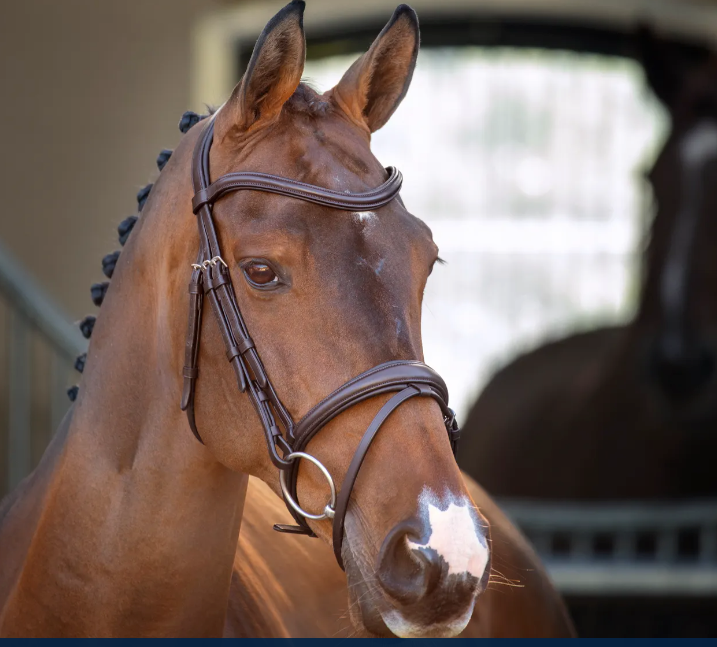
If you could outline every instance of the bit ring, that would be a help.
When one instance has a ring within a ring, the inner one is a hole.
[[[293,452],[283,458],[288,461],[303,458],[314,464],[322,473],[328,482],[331,492],[331,497],[321,514],[313,514],[306,511],[299,505],[289,493],[286,481],[286,470],[280,471],[280,481],[282,493],[287,503],[299,514],[305,518],[315,520],[321,520],[327,518],[333,519],[335,514],[336,500],[337,496],[334,482],[330,474],[324,465],[317,459],[311,455],[303,452]]]

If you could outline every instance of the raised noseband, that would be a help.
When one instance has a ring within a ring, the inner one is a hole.
[[[296,426],[271,383],[242,315],[232,286],[230,272],[222,257],[212,215],[214,201],[232,191],[251,190],[270,192],[332,208],[350,211],[376,209],[397,198],[403,178],[397,169],[388,167],[386,181],[377,188],[361,193],[344,193],[269,174],[250,172],[231,173],[210,184],[209,155],[213,137],[213,119],[208,119],[194,150],[192,172],[194,190],[193,209],[198,221],[200,237],[200,249],[193,269],[189,286],[190,301],[181,407],[187,414],[189,425],[197,439],[202,442],[195,420],[194,409],[195,384],[199,374],[198,357],[203,299],[209,300],[224,342],[227,358],[235,372],[239,390],[248,395],[262,424],[271,461],[282,473],[281,483],[288,509],[297,522],[297,526],[275,525],[276,530],[315,536],[305,518],[321,519],[333,517],[333,546],[338,563],[343,568],[341,552],[345,518],[352,490],[366,454],[379,429],[394,410],[411,397],[426,396],[433,398],[440,406],[452,448],[455,453],[459,433],[453,412],[448,407],[448,393],[444,382],[434,370],[419,361],[394,361],[379,365],[352,379],[313,407]],[[396,393],[380,409],[367,429],[354,455],[337,498],[332,477],[321,463],[303,450],[320,429],[348,408],[371,397],[390,392]],[[306,458],[317,465],[329,482],[332,496],[323,513],[311,514],[301,509],[296,492],[299,458]]]

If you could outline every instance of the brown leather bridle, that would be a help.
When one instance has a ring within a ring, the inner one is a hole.
[[[298,526],[274,525],[277,531],[315,536],[305,518],[321,519],[333,517],[333,549],[339,565],[344,568],[341,554],[345,518],[351,493],[361,465],[374,438],[384,422],[395,409],[412,397],[425,396],[433,398],[440,406],[454,455],[460,434],[453,411],[448,407],[448,395],[445,383],[435,371],[421,362],[400,360],[381,364],[355,377],[315,405],[296,425],[278,396],[267,374],[242,316],[232,285],[228,267],[222,258],[211,206],[223,195],[236,190],[253,190],[274,193],[341,210],[357,211],[378,209],[398,197],[402,179],[400,172],[391,166],[387,169],[388,179],[376,189],[361,193],[343,193],[269,174],[248,172],[230,173],[210,183],[209,154],[213,139],[214,119],[208,119],[194,151],[192,165],[192,175],[194,191],[193,210],[197,217],[200,237],[200,248],[189,286],[190,302],[181,408],[186,412],[191,430],[199,441],[203,442],[196,426],[194,404],[203,298],[208,298],[223,338],[227,357],[235,372],[240,391],[247,393],[262,423],[271,460],[281,472],[282,489],[287,506]],[[329,422],[351,406],[380,394],[395,393],[380,409],[366,431],[353,457],[336,500],[334,484],[328,471],[313,457],[303,452],[311,439]],[[313,515],[303,510],[297,502],[298,459],[306,457],[319,466],[331,485],[332,499],[321,515]]]

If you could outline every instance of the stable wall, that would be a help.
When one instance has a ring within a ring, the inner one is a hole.
[[[104,279],[99,261],[103,255],[118,248],[116,224],[136,210],[135,192],[156,176],[155,158],[162,148],[174,148],[180,136],[176,125],[183,111],[190,108],[201,110],[203,105],[190,105],[190,65],[191,29],[201,15],[216,4],[214,0],[23,0],[3,3],[0,12],[0,196],[0,239],[74,320],[95,309],[89,297],[90,284]]]

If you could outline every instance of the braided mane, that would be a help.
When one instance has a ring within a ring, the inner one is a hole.
[[[139,190],[136,197],[137,201],[137,215],[130,215],[118,225],[119,242],[121,246],[125,245],[143,209],[154,184],[150,183]],[[195,125],[212,114],[214,110],[210,108],[209,114],[201,115],[191,111],[185,112],[180,119],[179,126],[180,131],[185,134]],[[102,270],[107,279],[111,279],[121,251],[117,250],[103,257],[102,262]],[[109,284],[109,280],[91,285],[91,297],[95,306],[100,307],[106,294]],[[78,324],[83,335],[87,340],[91,337],[96,320],[96,315],[87,315]],[[160,173],[164,168],[171,157],[173,150],[163,149],[158,156],[156,162]],[[79,373],[83,373],[88,353],[83,353],[77,357],[74,366]],[[70,400],[74,402],[79,392],[79,385],[74,385],[68,389],[67,393]]]

